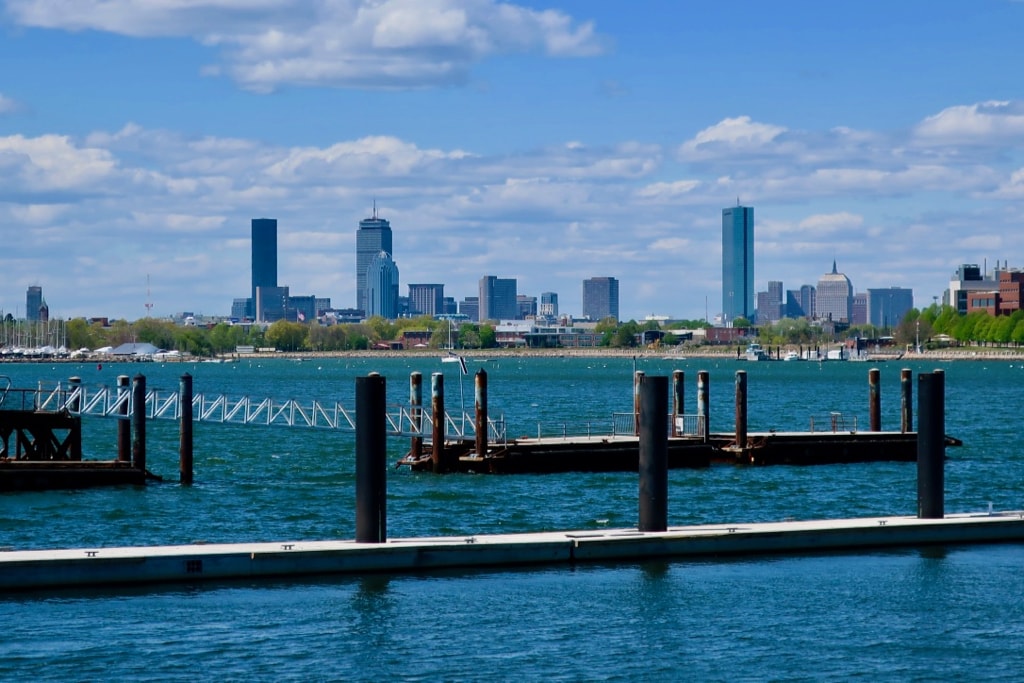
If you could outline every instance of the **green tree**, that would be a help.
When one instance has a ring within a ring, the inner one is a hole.
[[[161,349],[173,349],[175,345],[175,326],[173,322],[151,318],[143,318],[132,323],[133,336],[137,342],[149,343]]]
[[[479,326],[480,348],[497,348],[496,331],[494,327],[488,324],[483,324]]]
[[[216,353],[227,353],[232,351],[241,343],[244,336],[243,330],[239,327],[227,324],[222,322],[214,326],[209,333],[209,339],[212,350]]]
[[[305,325],[289,322],[285,320],[279,320],[270,325],[265,334],[266,339],[268,344],[281,351],[292,352],[305,348],[307,335],[307,329]]]

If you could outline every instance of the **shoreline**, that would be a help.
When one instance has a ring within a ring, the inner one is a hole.
[[[175,363],[236,362],[247,359],[265,360],[274,358],[289,359],[359,358],[423,358],[440,357],[448,352],[442,349],[414,349],[407,350],[300,351],[264,353],[230,354],[206,358],[187,356],[174,359],[146,360],[98,355],[85,358],[25,358],[0,357],[0,364],[53,363],[86,364],[97,363]],[[736,356],[736,346],[710,349],[622,349],[599,348],[569,349],[459,349],[458,354],[468,359],[517,358],[626,358],[671,360],[708,359],[747,361]],[[949,350],[899,353],[883,353],[871,354],[866,361],[846,361],[857,362],[985,361],[1024,361],[1024,349],[974,349]],[[784,351],[791,347],[780,347]]]

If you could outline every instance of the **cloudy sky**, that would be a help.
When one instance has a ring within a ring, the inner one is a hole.
[[[355,305],[354,230],[376,201],[379,214],[391,221],[404,294],[408,283],[444,282],[449,296],[475,295],[480,276],[515,277],[523,294],[557,291],[562,311],[580,313],[582,280],[597,275],[620,279],[620,317],[639,319],[649,314],[700,319],[721,309],[721,209],[739,202],[756,207],[756,289],[781,279],[787,289],[814,282],[836,261],[856,287],[912,287],[919,307],[941,295],[958,263],[1024,265],[1024,2],[1001,0],[732,1],[498,0],[0,0],[0,310],[24,313],[26,287],[40,284],[53,316],[144,317],[148,287],[153,314],[229,314],[231,301],[250,292],[249,219],[266,216],[279,220],[279,282],[295,293],[330,297],[338,308]]]

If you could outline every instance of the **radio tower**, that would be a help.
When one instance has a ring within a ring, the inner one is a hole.
[[[150,277],[147,273],[147,286],[145,307],[147,312],[145,316],[149,319],[153,305],[150,296]]]

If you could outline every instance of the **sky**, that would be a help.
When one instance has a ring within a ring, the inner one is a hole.
[[[296,295],[328,296],[338,308],[355,306],[355,230],[373,208],[391,223],[401,284],[441,282],[456,300],[476,295],[481,276],[517,278],[519,294],[559,293],[560,312],[581,314],[582,280],[600,275],[619,278],[621,319],[714,317],[721,309],[721,210],[738,202],[755,209],[755,290],[779,279],[787,290],[814,283],[836,263],[856,289],[912,287],[918,308],[939,298],[960,263],[1024,265],[1024,2],[1013,0],[790,1],[665,0],[0,0],[0,311],[24,315],[26,288],[39,284],[53,317],[137,318],[178,314],[229,315],[233,299],[250,293],[250,219],[278,219],[278,281]]]

